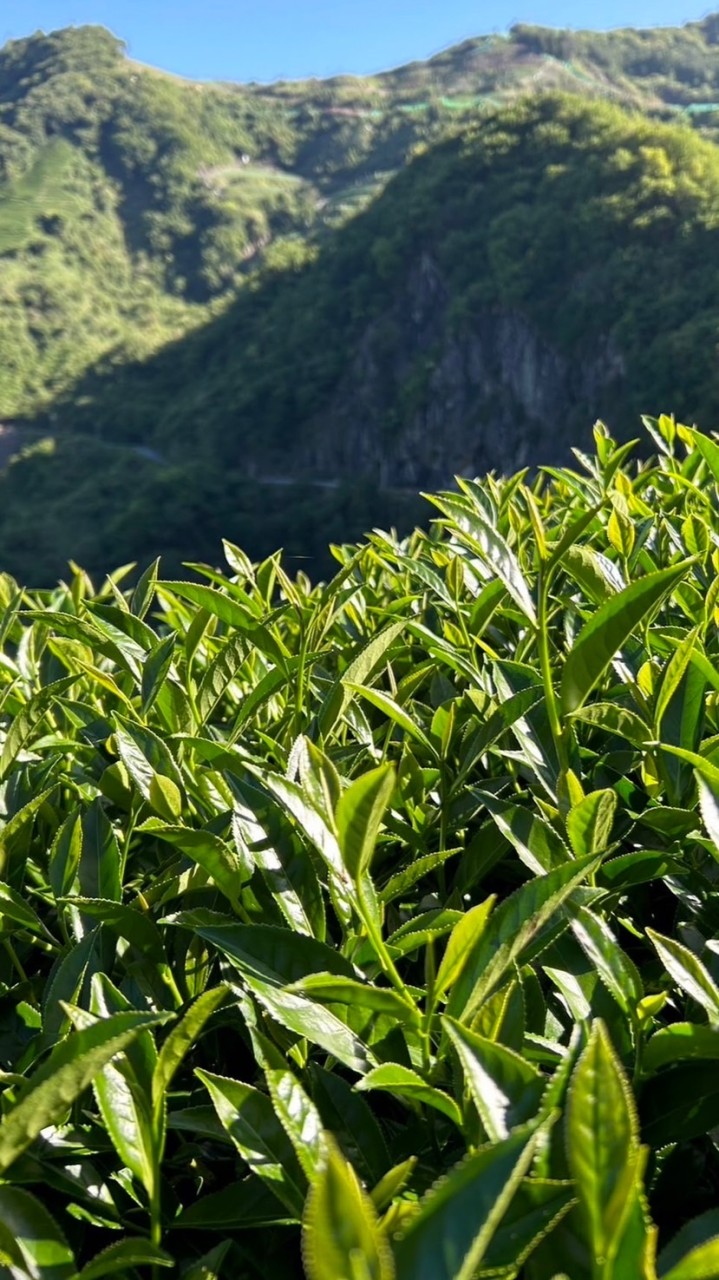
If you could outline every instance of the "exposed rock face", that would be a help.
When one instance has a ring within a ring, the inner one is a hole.
[[[517,311],[495,307],[453,327],[449,294],[435,260],[426,253],[407,279],[405,290],[383,317],[367,327],[351,366],[337,387],[331,403],[302,438],[302,456],[297,458],[297,469],[319,475],[370,476],[383,485],[412,488],[445,485],[454,474],[480,474],[492,469],[506,473],[524,465],[566,461],[570,444],[588,439],[590,427],[625,375],[623,360],[611,340],[604,340],[579,363],[571,361]]]

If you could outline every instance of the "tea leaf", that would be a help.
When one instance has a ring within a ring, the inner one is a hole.
[[[501,1142],[489,1145],[470,1155],[430,1192],[420,1204],[420,1209],[396,1244],[397,1280],[472,1280],[485,1256],[492,1240],[530,1165],[537,1138],[537,1129],[518,1129]]]
[[[368,869],[373,855],[383,817],[395,788],[395,775],[391,766],[385,765],[364,775],[351,784],[341,797],[337,809],[336,819],[343,859],[347,870],[354,880],[358,881]]]
[[[120,1053],[145,1030],[164,1021],[162,1016],[131,1012],[114,1015],[78,1032],[59,1044],[41,1068],[31,1076],[26,1094],[6,1114],[0,1124],[0,1172],[4,1173],[45,1128],[64,1119],[70,1107],[116,1054]]]
[[[636,628],[686,574],[689,566],[685,563],[649,574],[628,586],[601,605],[579,634],[564,664],[561,681],[561,700],[564,714],[575,712],[582,706],[612,660]]]
[[[305,1180],[292,1145],[275,1113],[270,1099],[251,1086],[198,1069],[195,1073],[207,1089],[220,1119],[241,1155],[253,1172],[264,1180],[293,1216],[301,1217],[305,1198]]]
[[[675,940],[668,938],[647,927],[647,934],[651,940],[666,970],[681,989],[704,1008],[712,1021],[719,1021],[719,990],[701,961],[687,948]]]
[[[399,1064],[386,1063],[376,1067],[363,1076],[356,1086],[360,1090],[380,1089],[387,1090],[415,1104],[422,1103],[439,1111],[453,1121],[457,1126],[461,1126],[462,1116],[458,1106],[449,1095],[429,1085],[414,1071]]]
[[[325,1166],[311,1187],[304,1216],[302,1243],[304,1264],[308,1280],[395,1280],[395,1269],[390,1247],[380,1230],[375,1210],[360,1185],[354,1172],[334,1144],[330,1143]]]
[[[630,1090],[603,1025],[598,1020],[594,1025],[589,1043],[575,1067],[569,1090],[566,1124],[567,1159],[576,1184],[588,1248],[598,1264],[604,1264],[611,1255],[624,1221],[624,1217],[639,1158],[638,1125]]]

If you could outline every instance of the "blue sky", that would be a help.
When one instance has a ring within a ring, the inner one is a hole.
[[[702,17],[707,5],[686,0],[486,0],[483,5],[474,0],[0,0],[0,44],[40,29],[49,30],[73,24],[103,23],[127,41],[132,57],[188,77],[257,80],[350,72],[367,73],[428,55],[471,35],[504,30],[516,20],[555,26],[591,27],[673,25]]]

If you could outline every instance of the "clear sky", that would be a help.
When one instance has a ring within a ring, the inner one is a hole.
[[[427,56],[468,36],[502,31],[518,20],[552,26],[592,27],[674,25],[700,18],[710,10],[699,0],[517,0],[343,0],[0,0],[0,43],[32,33],[75,24],[94,23],[108,26],[128,43],[132,57],[188,77],[212,79],[263,80],[347,72],[368,73]]]

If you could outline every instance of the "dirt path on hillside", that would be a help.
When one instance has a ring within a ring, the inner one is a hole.
[[[12,460],[25,446],[35,443],[53,433],[47,430],[41,430],[0,423],[0,472],[4,471]],[[317,490],[336,490],[349,481],[347,477],[327,478],[317,478],[279,474],[263,474],[247,478],[252,483],[261,487],[273,487],[280,488],[302,486]],[[156,450],[146,445],[128,445],[105,441],[107,445],[123,452],[130,452],[137,456],[160,466],[167,466],[167,460]],[[389,485],[384,491],[389,492],[416,495],[415,489]],[[74,441],[80,453],[82,446],[82,436],[75,436]]]

